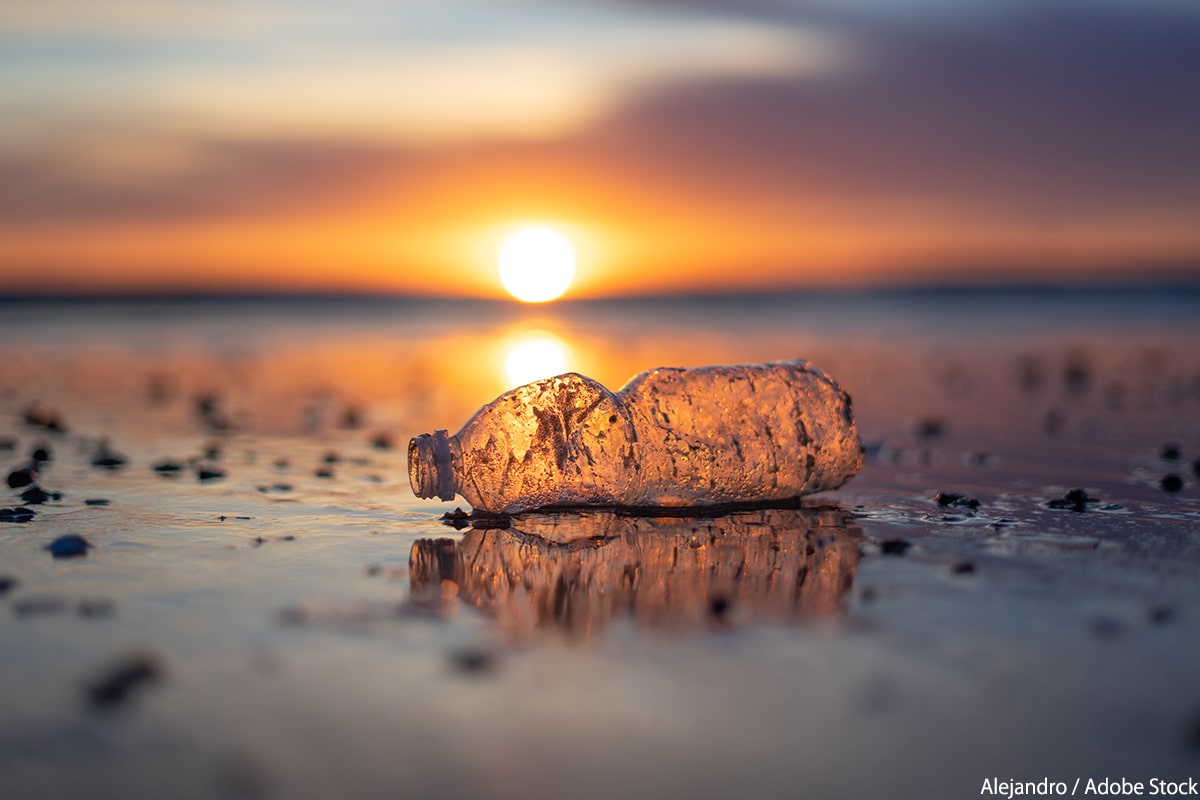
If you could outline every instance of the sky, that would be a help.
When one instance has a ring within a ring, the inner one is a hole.
[[[0,6],[0,293],[251,291],[337,291],[499,296],[494,254],[506,233],[533,222],[567,234],[580,256],[571,296],[1004,281],[1200,280],[1200,5],[1190,0],[743,0],[278,0],[17,0]]]

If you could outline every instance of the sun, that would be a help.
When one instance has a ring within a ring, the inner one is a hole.
[[[534,226],[521,228],[507,237],[500,248],[498,262],[500,277],[505,288],[514,298],[527,303],[547,302],[559,298],[569,287],[575,275],[575,252],[566,237],[551,228]]]

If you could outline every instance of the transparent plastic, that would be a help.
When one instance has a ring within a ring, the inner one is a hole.
[[[477,511],[512,514],[547,507],[611,506],[632,508],[712,506],[773,503],[837,487],[855,475],[862,465],[863,452],[852,414],[850,397],[838,384],[803,359],[755,365],[655,369],[638,375],[616,394],[587,377],[572,372],[513,389],[480,409],[456,435],[441,430],[412,439],[408,454],[411,487],[418,497],[463,498]]]

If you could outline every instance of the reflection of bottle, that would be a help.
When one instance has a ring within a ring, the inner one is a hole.
[[[543,515],[520,518],[517,529],[471,529],[460,539],[417,540],[412,549],[409,567],[414,597],[445,591],[445,581],[456,583],[459,598],[492,616],[505,633],[519,637],[541,628],[558,628],[579,636],[597,631],[615,617],[627,615],[640,624],[656,629],[679,630],[732,621],[786,622],[835,614],[854,577],[860,555],[861,532],[841,509],[828,507],[744,511],[717,517],[631,517],[603,511]]]
[[[409,447],[409,477],[415,495],[450,500],[459,492],[475,509],[496,513],[512,513],[549,506],[706,506],[743,503],[770,503],[839,486],[855,474],[862,464],[862,449],[851,413],[850,398],[833,380],[801,360],[760,365],[657,369],[640,374],[615,395],[593,379],[572,373],[539,381],[509,391],[478,411],[454,437],[443,430],[413,438]]]

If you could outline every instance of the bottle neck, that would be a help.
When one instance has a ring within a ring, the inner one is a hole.
[[[410,484],[415,495],[420,498],[430,498],[435,496],[444,501],[452,500],[456,493],[456,483],[451,452],[450,439],[446,430],[438,430],[431,434],[422,434],[412,439],[409,444],[408,457]]]

